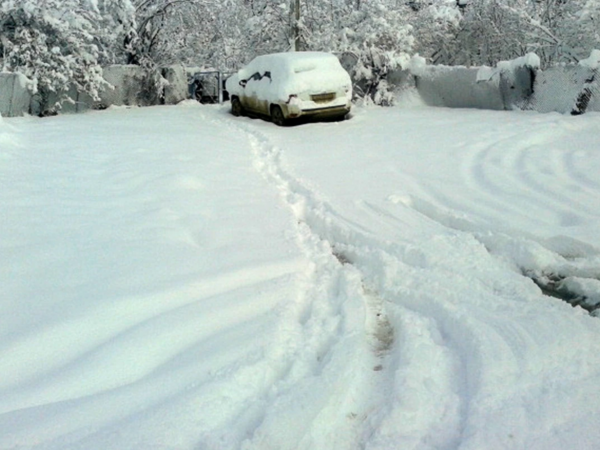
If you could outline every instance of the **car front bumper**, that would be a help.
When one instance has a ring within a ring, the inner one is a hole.
[[[285,117],[290,119],[302,117],[337,117],[342,116],[350,112],[351,108],[351,103],[346,104],[320,107],[310,107],[308,108],[297,105],[282,105],[282,109]]]

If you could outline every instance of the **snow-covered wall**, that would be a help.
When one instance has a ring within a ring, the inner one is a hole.
[[[478,76],[479,68],[454,67],[442,66],[427,66],[421,68],[415,73],[417,90],[424,102],[432,106],[439,106],[455,108],[471,108],[501,110],[505,108],[497,77],[482,81]]]
[[[103,69],[103,78],[115,88],[106,88],[100,92],[101,101],[99,106],[107,107],[112,105],[141,106],[147,106],[159,104],[175,104],[188,98],[188,84],[186,72],[183,66],[174,65],[164,68],[159,72],[153,74],[136,65],[113,65]]]
[[[32,96],[29,111],[31,114],[41,116],[58,113],[79,113],[84,112],[92,108],[94,103],[91,97],[87,94],[80,92],[72,85],[68,93],[72,101],[61,101],[59,95],[55,93],[50,92],[46,102],[43,102],[41,96],[38,94]],[[60,103],[60,109],[56,110],[55,103]]]
[[[505,109],[509,110],[517,108],[521,109],[528,108],[532,97],[536,75],[539,70],[540,64],[540,58],[532,52],[526,55],[510,61],[502,61],[497,64],[495,71],[498,75],[499,79],[499,86]]]
[[[162,75],[168,83],[164,89],[164,104],[176,104],[187,99],[189,94],[188,89],[188,79],[185,67],[178,65],[174,65],[162,69]]]
[[[132,65],[114,65],[103,68],[103,75],[105,79],[112,87],[107,87],[100,92],[100,101],[95,101],[87,94],[78,91],[74,87],[70,90],[69,95],[73,101],[62,101],[59,111],[53,107],[59,100],[58,95],[51,93],[45,102],[39,94],[32,95],[28,87],[28,79],[21,74],[7,73],[0,73],[0,114],[5,117],[18,116],[28,113],[35,115],[46,115],[51,111],[63,113],[77,113],[86,111],[90,109],[100,109],[114,105],[119,106],[147,106],[159,104],[176,104],[188,98],[188,81],[184,66],[169,66],[154,74],[150,74],[141,67]]]
[[[427,66],[424,59],[416,57],[410,61],[409,69],[416,79],[416,86],[422,99],[429,105],[459,108],[470,108],[500,110],[506,110],[525,107],[529,102],[533,92],[533,86],[535,75],[540,63],[539,57],[532,52],[522,57],[509,61],[501,61],[494,67],[475,67],[471,68],[454,66]]]
[[[142,67],[134,65],[112,65],[103,69],[103,78],[114,87],[103,89],[100,93],[101,102],[98,107],[106,107],[114,105],[119,106],[147,106],[160,104],[160,90],[156,88],[155,79],[146,72]]]
[[[0,114],[5,117],[10,117],[21,116],[29,112],[32,95],[28,87],[28,81],[26,77],[20,74],[12,73],[0,73]]]
[[[576,105],[579,96],[584,88],[586,81],[591,79],[594,75],[594,69],[581,65],[571,65],[553,67],[538,73],[534,87],[534,93],[531,106],[536,111],[545,113],[550,112],[568,113],[572,112]],[[600,80],[597,79],[600,75],[596,74],[594,81],[591,85],[593,94],[587,107],[587,111],[600,111]]]

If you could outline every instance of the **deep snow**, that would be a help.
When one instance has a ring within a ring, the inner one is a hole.
[[[227,108],[185,103],[177,107],[123,108],[72,116],[0,120],[0,313],[0,449],[9,449],[419,449],[596,449],[600,447],[600,320],[557,299],[545,296],[529,277],[560,276],[591,298],[600,294],[600,114],[576,117],[548,114],[424,108],[357,108],[351,121],[280,128],[264,121],[230,117]]]

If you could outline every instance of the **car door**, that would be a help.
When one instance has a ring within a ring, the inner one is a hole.
[[[268,115],[269,113],[269,103],[268,101],[271,79],[269,70],[262,72],[255,72],[246,80],[241,80],[239,84],[243,87],[244,93],[244,98],[242,102],[243,106],[248,110],[259,114]]]

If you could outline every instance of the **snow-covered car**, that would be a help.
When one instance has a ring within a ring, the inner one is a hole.
[[[350,76],[344,69],[335,55],[323,52],[292,52],[265,55],[257,57],[246,66],[226,80],[226,88],[230,95],[232,115],[238,116],[249,113],[270,117],[275,124],[284,125],[288,120],[306,116],[318,118],[343,118],[351,110],[352,86]]]

